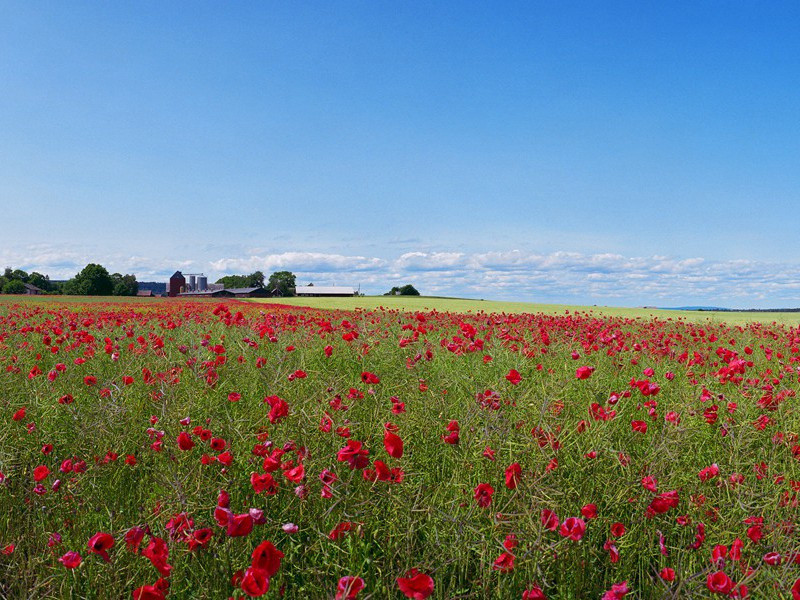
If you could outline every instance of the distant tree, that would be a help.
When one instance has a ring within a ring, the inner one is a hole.
[[[40,273],[33,271],[29,276],[27,282],[39,288],[44,291],[51,291],[51,284],[49,278],[49,276],[40,274]]]
[[[249,275],[230,275],[222,277],[215,282],[218,284],[222,284],[226,289],[255,287],[256,288],[264,287],[264,275],[261,271],[257,271]]]
[[[112,294],[115,296],[135,296],[138,291],[138,283],[135,276],[127,274],[123,276],[119,273],[115,273],[110,276],[113,283]]]
[[[420,294],[418,290],[411,284],[407,284],[400,288],[400,295],[415,296],[419,296]]]
[[[114,288],[114,282],[106,269],[99,264],[91,263],[86,266],[82,271],[64,285],[64,293],[75,295],[89,295],[108,296],[112,295]]]
[[[248,276],[242,275],[230,275],[219,278],[216,282],[217,284],[221,284],[227,289],[240,288],[247,287],[246,282]]]
[[[4,276],[0,276],[0,294],[2,291],[2,289],[9,280]]]
[[[408,284],[401,287],[393,286],[390,291],[383,295],[404,295],[419,296],[420,294],[413,285]]]
[[[11,274],[11,279],[15,279],[24,282],[22,283],[27,283],[29,277],[28,273],[23,270],[19,269],[15,269]]]
[[[24,293],[26,288],[24,284],[21,280],[17,279],[11,279],[4,284],[2,288],[2,294],[19,294]]]
[[[256,271],[248,276],[247,281],[248,285],[244,287],[257,287],[259,288],[264,287],[264,273],[260,271]]]
[[[279,271],[272,274],[268,281],[268,288],[270,292],[277,290],[278,293],[283,296],[295,296],[296,279],[295,275],[288,271]]]

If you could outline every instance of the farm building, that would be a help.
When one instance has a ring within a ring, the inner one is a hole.
[[[186,292],[186,280],[181,271],[176,271],[170,278],[167,287],[167,295],[170,297],[175,297],[184,292]]]
[[[235,294],[230,290],[220,289],[196,291],[178,293],[177,297],[198,298],[235,297]]]
[[[24,283],[25,288],[24,295],[41,295],[43,292],[43,290],[34,285],[28,283]]]
[[[297,296],[307,296],[344,297],[351,297],[356,295],[356,291],[353,287],[339,286],[296,286],[295,290]]]
[[[267,289],[262,287],[252,287],[250,288],[226,288],[226,291],[233,293],[235,297],[240,298],[265,297],[270,297],[271,295]]]

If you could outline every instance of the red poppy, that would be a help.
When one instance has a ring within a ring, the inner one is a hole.
[[[418,572],[417,569],[412,569],[404,575],[406,576],[397,579],[397,585],[401,592],[408,598],[415,600],[423,600],[429,597],[434,592],[434,581],[429,575]]]
[[[620,537],[625,534],[626,530],[625,526],[622,523],[616,522],[611,525],[611,532],[612,536],[616,537]]]
[[[521,381],[521,376],[518,371],[514,369],[510,369],[509,373],[504,377],[513,385],[518,385]]]
[[[77,567],[81,564],[82,560],[81,556],[78,552],[72,551],[68,551],[62,556],[58,560],[63,564],[65,568],[69,569],[73,569]]]
[[[115,544],[114,539],[110,534],[103,532],[98,532],[90,538],[87,544],[89,551],[98,555],[107,562],[110,562],[110,558],[107,552]]]
[[[508,466],[505,471],[505,484],[508,489],[515,489],[519,482],[521,475],[521,467],[519,463],[515,462]]]
[[[357,527],[358,523],[346,521],[337,524],[331,531],[328,536],[330,540],[335,541],[343,537],[345,533],[350,531]]]
[[[494,488],[487,483],[481,483],[474,489],[474,497],[480,507],[486,508],[491,504]]]
[[[403,440],[397,435],[388,430],[386,430],[384,434],[384,446],[387,452],[391,457],[399,459],[403,457],[404,447]]]
[[[707,481],[719,475],[719,469],[716,463],[715,463],[710,466],[703,469],[697,474],[701,482]]]
[[[532,584],[530,588],[523,591],[522,600],[547,600],[546,596],[542,590],[538,585]]]
[[[276,423],[287,416],[289,413],[289,406],[286,401],[277,396],[268,396],[263,401],[269,403],[270,407],[270,411],[268,417],[271,423]]]
[[[460,426],[457,420],[451,420],[446,427],[446,428],[449,433],[450,434],[442,435],[442,439],[448,444],[455,445],[459,443]]]
[[[363,579],[359,577],[345,576],[338,581],[335,600],[354,600],[360,592],[365,587],[365,583]]]
[[[229,513],[226,532],[229,537],[239,537],[248,535],[252,531],[254,524],[253,518],[249,513],[245,513],[236,515]]]
[[[351,470],[362,469],[366,467],[369,463],[368,455],[369,451],[363,447],[363,442],[355,440],[348,440],[347,444],[344,448],[340,449],[337,455],[337,460],[341,462],[348,462]]]
[[[372,385],[373,384],[377,384],[381,381],[376,374],[366,371],[361,373],[361,379],[363,383]]]
[[[164,591],[156,585],[146,585],[134,590],[132,594],[133,600],[165,600],[166,597]]]
[[[734,587],[734,583],[724,571],[716,571],[716,572],[708,574],[706,583],[709,591],[721,594],[729,594]]]
[[[131,552],[138,553],[139,547],[146,533],[145,529],[138,526],[134,526],[126,532],[125,537],[124,537],[127,547]]]
[[[561,536],[566,537],[574,541],[579,541],[584,536],[586,529],[586,523],[582,519],[575,517],[568,517],[561,525],[559,532]]]
[[[242,591],[250,597],[258,597],[264,595],[269,589],[269,578],[264,570],[251,566],[244,573],[240,585]]]
[[[276,574],[279,569],[281,564],[281,560],[285,555],[279,550],[269,541],[265,540],[255,548],[252,554],[251,568],[263,571],[265,577],[268,578]]]
[[[509,552],[503,552],[494,562],[492,569],[503,573],[512,571],[514,567],[515,556]]]
[[[673,490],[660,494],[652,499],[646,511],[646,516],[650,518],[657,514],[661,514],[666,512],[671,508],[677,507],[679,500],[679,496],[677,490]]]
[[[541,521],[544,528],[551,531],[556,531],[559,526],[559,520],[555,512],[546,508],[541,511]]]
[[[34,468],[33,473],[34,479],[36,482],[40,482],[46,478],[51,472],[48,467],[44,465],[41,465]]]
[[[251,473],[250,480],[252,488],[256,494],[263,493],[269,496],[277,493],[278,489],[276,482],[270,473],[265,473],[261,474],[255,473]]]
[[[177,441],[179,448],[183,451],[187,451],[192,449],[195,444],[188,433],[182,430],[177,437]]]

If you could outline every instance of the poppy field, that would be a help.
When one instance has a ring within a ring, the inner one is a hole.
[[[167,301],[118,303],[4,302],[0,311],[0,598],[337,598],[520,598],[524,599],[631,598],[800,598],[800,538],[796,529],[800,488],[800,416],[797,411],[800,328],[774,323],[710,323],[595,315],[568,310],[558,314],[452,313],[387,309],[325,310],[271,304]]]

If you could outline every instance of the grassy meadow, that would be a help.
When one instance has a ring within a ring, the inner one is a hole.
[[[800,488],[800,415],[797,404],[800,334],[794,321],[729,321],[652,311],[525,305],[425,298],[282,299],[278,302],[77,299],[2,298],[0,318],[0,598],[424,598],[561,599],[604,598],[800,598],[800,545],[796,531]]]

